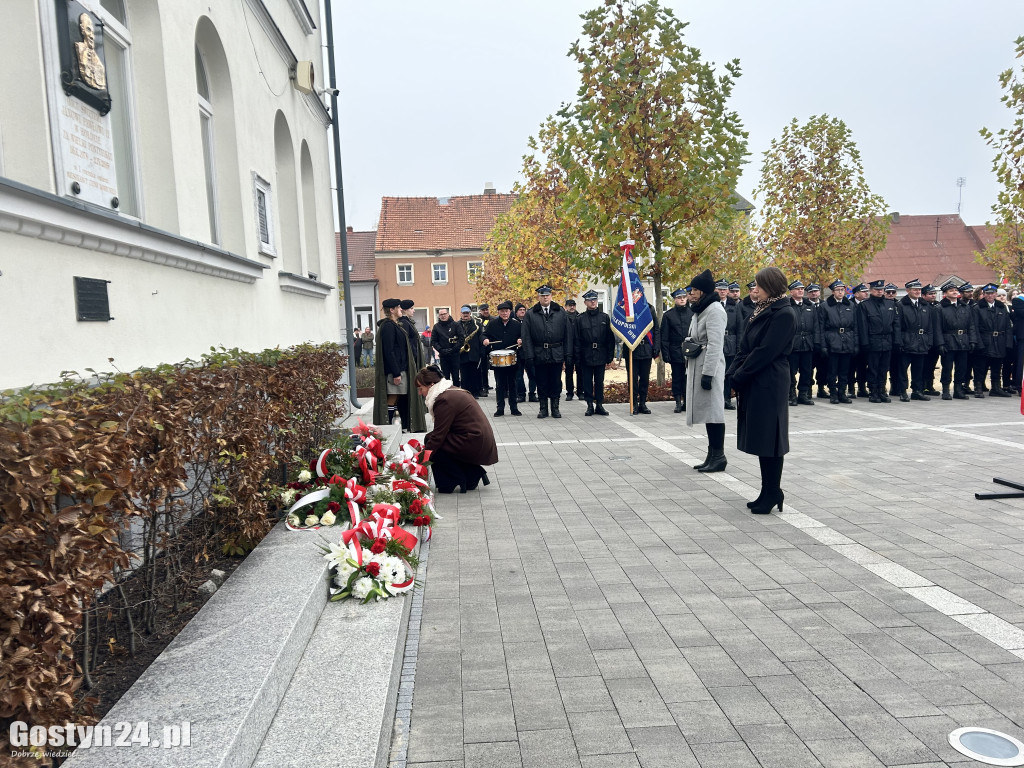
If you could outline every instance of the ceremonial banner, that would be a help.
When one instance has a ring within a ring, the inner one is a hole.
[[[620,272],[619,285],[611,315],[612,330],[623,342],[629,350],[634,350],[645,336],[649,336],[654,326],[654,319],[644,293],[644,289],[637,272],[633,256],[634,240],[626,240],[619,244],[623,252],[623,262]]]

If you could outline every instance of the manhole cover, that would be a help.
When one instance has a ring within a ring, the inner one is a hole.
[[[999,766],[1024,766],[1024,743],[1013,737],[990,729],[970,727],[957,729],[949,735],[949,741],[952,747],[962,754],[985,764]]]

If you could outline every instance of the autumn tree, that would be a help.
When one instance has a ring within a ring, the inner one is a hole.
[[[842,120],[823,115],[811,117],[803,126],[794,118],[765,153],[759,186],[754,194],[761,199],[759,245],[775,265],[794,278],[826,284],[839,275],[856,280],[874,256],[885,247],[890,224],[884,200],[871,191],[865,179],[860,155],[849,129]]]
[[[1024,64],[1019,73],[1012,67],[999,74],[999,82],[1005,93],[1000,100],[1014,115],[1012,126],[993,132],[983,127],[980,132],[987,144],[997,150],[992,167],[1002,188],[992,209],[997,219],[991,226],[995,239],[975,258],[979,263],[1002,275],[1017,285],[1024,285]],[[1015,41],[1017,59],[1024,58],[1024,35]]]
[[[765,255],[757,246],[755,234],[750,230],[750,219],[747,213],[735,210],[726,221],[715,220],[707,225],[694,229],[690,236],[690,252],[695,271],[710,269],[715,276],[739,281],[742,285],[750,281],[759,269],[766,265]]]
[[[553,146],[562,139],[557,123],[549,119],[542,125],[537,138],[531,137],[528,142],[532,153],[524,157],[522,172],[526,182],[515,184],[513,191],[517,196],[508,213],[499,216],[485,246],[484,274],[477,282],[477,301],[499,302],[506,299],[521,301],[529,306],[534,302],[536,286],[549,284],[559,302],[580,292],[585,282],[582,264],[588,249],[582,241],[580,228],[564,204],[566,193],[566,174],[558,165],[548,162]]]

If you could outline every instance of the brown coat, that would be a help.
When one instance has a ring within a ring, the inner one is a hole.
[[[437,396],[433,404],[432,413],[434,420],[434,429],[425,436],[425,448],[433,451],[442,450],[465,462],[482,465],[492,465],[498,462],[497,448],[491,426],[475,398],[467,391],[456,387],[452,387]]]

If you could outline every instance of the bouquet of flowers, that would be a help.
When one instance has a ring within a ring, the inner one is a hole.
[[[418,561],[406,545],[397,539],[378,537],[366,549],[358,537],[323,547],[325,559],[329,562],[330,600],[337,601],[348,598],[360,599],[364,604],[372,600],[379,600],[410,591],[416,583],[410,571],[417,567]]]

